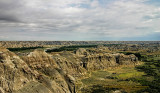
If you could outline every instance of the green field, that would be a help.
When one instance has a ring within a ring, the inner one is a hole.
[[[101,71],[95,71],[88,73],[87,78],[81,79],[82,80],[77,83],[77,88],[79,93],[109,93],[113,91],[119,91],[126,93],[135,92],[146,88],[146,86],[143,86],[139,83],[128,79],[133,78],[137,79],[142,77],[145,73],[137,71],[134,67],[121,67],[116,69],[112,69]],[[81,89],[78,89],[79,88]]]

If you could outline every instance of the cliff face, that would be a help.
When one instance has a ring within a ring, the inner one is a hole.
[[[110,54],[95,54],[97,55],[92,55],[86,56],[83,60],[84,64],[83,64],[86,69],[91,70],[96,70],[105,69],[109,67],[113,67],[117,66],[116,60],[114,56]]]
[[[0,52],[0,92],[3,93],[13,93],[11,92],[18,93],[75,93],[75,88],[74,83],[76,79],[75,79],[84,74],[89,70],[107,69],[109,67],[115,67],[121,65],[134,65],[138,63],[138,62],[137,58],[133,55],[114,54],[108,53],[94,52],[90,50],[80,49],[75,52],[77,53],[68,52],[64,52],[56,54],[48,54],[45,52],[41,50],[34,50],[36,51],[30,53],[29,55],[21,57],[21,58],[15,54],[5,49],[1,49]]]
[[[109,67],[115,67],[121,65],[134,65],[138,64],[138,60],[136,56],[134,55],[129,55],[119,54],[115,54],[103,53],[105,54],[90,55],[85,57],[83,61],[84,61],[84,67],[89,70],[94,70],[107,69]]]
[[[88,49],[90,50],[80,49],[76,51],[76,53],[80,58],[81,56],[82,65],[85,69],[90,70],[94,70],[107,69],[109,67],[115,67],[121,65],[134,65],[138,64],[138,58],[134,55],[126,55],[118,53],[115,53],[115,54],[103,52],[104,50],[105,52],[105,48],[102,52],[101,50],[103,49],[95,50],[95,51]],[[108,49],[107,50],[108,52]]]

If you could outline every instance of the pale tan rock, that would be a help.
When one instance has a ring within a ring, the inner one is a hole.
[[[75,93],[75,83],[77,78],[82,76],[83,75],[88,71],[93,70],[99,70],[106,69],[110,67],[116,67],[120,65],[134,65],[138,63],[138,58],[134,55],[126,55],[118,53],[114,54],[108,53],[109,52],[104,53],[99,51],[99,49],[90,49],[92,50],[86,49],[79,49],[76,54],[71,52],[63,52],[53,55],[51,55],[47,53],[42,50],[36,50],[32,52],[28,55],[21,57],[18,56],[12,52],[9,51],[5,49],[1,49],[0,58],[0,92],[9,93],[40,93]]]

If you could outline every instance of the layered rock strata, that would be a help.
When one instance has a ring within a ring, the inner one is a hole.
[[[75,53],[73,52],[63,52],[55,54],[51,54],[53,55],[47,53],[42,50],[36,50],[25,56],[20,57],[6,49],[1,48],[0,51],[0,92],[3,93],[75,93],[75,86],[74,84],[77,78],[84,75],[87,71],[93,70],[106,69],[109,67],[115,67],[121,65],[133,65],[138,64],[138,60],[136,56],[132,55],[128,55],[120,54],[119,53],[113,54],[105,52],[105,53],[98,51],[94,51],[83,49],[78,49]]]

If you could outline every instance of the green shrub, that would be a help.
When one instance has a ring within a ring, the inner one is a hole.
[[[93,47],[94,48],[98,46],[96,45],[77,45],[73,46],[65,46],[55,49],[50,49],[45,52],[55,52],[68,51],[73,51],[78,49],[79,48],[92,48]]]
[[[15,51],[19,51],[28,50],[40,48],[44,48],[45,47],[38,46],[36,47],[27,47],[15,48],[6,48],[9,50],[14,52]]]

